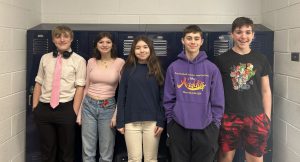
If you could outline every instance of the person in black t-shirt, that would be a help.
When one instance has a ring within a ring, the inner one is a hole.
[[[247,161],[254,162],[263,162],[263,155],[266,151],[267,142],[270,128],[271,106],[271,93],[269,81],[269,76],[271,73],[271,68],[265,56],[251,49],[250,44],[254,38],[253,23],[251,19],[244,17],[240,17],[234,20],[231,33],[234,43],[234,47],[216,58],[216,63],[219,68],[222,75],[225,95],[225,113],[222,121],[219,138],[220,152],[218,159],[219,162],[230,162],[233,160],[236,148],[241,144],[245,150],[245,156]]]

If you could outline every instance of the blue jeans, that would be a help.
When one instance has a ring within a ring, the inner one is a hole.
[[[116,107],[115,101],[114,97],[106,100],[96,100],[86,95],[83,101],[82,114],[82,152],[83,162],[94,162],[96,161],[95,157],[97,148],[96,144],[99,139],[99,153],[100,155],[99,162],[112,162],[114,149],[115,139],[115,129],[110,127],[110,123]]]

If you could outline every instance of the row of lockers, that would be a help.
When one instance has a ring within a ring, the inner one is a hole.
[[[182,49],[181,39],[182,35],[183,25],[174,25],[172,29],[170,25],[157,25],[156,29],[154,24],[143,31],[142,31],[140,26],[138,31],[134,31],[128,30],[135,27],[128,27],[122,30],[115,27],[119,25],[107,25],[103,30],[99,29],[97,31],[97,25],[93,28],[89,25],[76,25],[74,31],[74,40],[72,44],[72,49],[87,59],[91,56],[94,39],[100,31],[110,31],[113,35],[118,48],[120,58],[121,57],[126,57],[130,49],[134,37],[138,35],[148,35],[153,40],[156,53],[162,60],[163,67],[167,67],[168,63],[176,58],[176,56]],[[204,34],[203,33],[204,43],[201,49],[206,51],[210,59],[228,50],[233,44],[232,40],[229,33],[230,28],[223,28],[227,25],[212,25],[210,29],[208,24],[203,27],[198,25],[203,28]],[[53,24],[41,25],[29,30],[27,35],[28,45],[28,54],[37,55],[43,54],[53,50],[54,46],[51,39],[51,31]],[[255,38],[252,44],[251,43],[253,49],[258,50],[266,54],[269,60],[273,62],[272,55],[273,57],[273,32],[261,25],[256,25],[256,30]],[[164,31],[167,29],[171,31]]]
[[[152,25],[140,24],[136,25],[132,24],[128,25],[90,25],[68,24],[74,30],[74,39],[72,45],[72,50],[87,59],[91,57],[95,36],[102,31],[109,31],[113,35],[118,51],[119,56],[125,59],[128,54],[134,38],[139,35],[146,35],[152,39],[157,56],[159,57],[165,71],[169,64],[175,60],[178,53],[182,51],[183,47],[181,42],[182,32],[186,25],[169,25]],[[33,121],[33,115],[31,111],[32,90],[35,83],[34,79],[37,73],[39,62],[42,55],[51,51],[55,48],[54,44],[52,43],[51,32],[52,28],[58,24],[41,24],[27,31],[27,103],[26,138],[26,161],[31,162],[40,162],[40,155],[38,143],[38,136],[35,125]],[[201,49],[207,52],[209,59],[213,61],[214,57],[221,54],[229,49],[233,46],[233,42],[230,36],[230,29],[231,25],[227,24],[210,25],[208,24],[203,25],[199,25],[203,32],[203,36],[204,42]],[[272,65],[273,65],[273,31],[261,25],[255,25],[256,32],[255,34],[255,38],[251,45],[252,49],[260,51],[265,54]],[[166,153],[166,148],[164,144],[165,138],[164,136],[161,141],[161,146],[160,150],[163,157]],[[120,147],[116,148],[116,152],[122,152],[121,144],[124,148],[124,140],[117,138],[117,143]],[[242,162],[243,157],[239,155],[235,158],[235,162]],[[268,157],[267,161],[271,161],[271,156]],[[272,142],[270,142],[269,148],[271,148]],[[77,159],[76,161],[81,161]]]

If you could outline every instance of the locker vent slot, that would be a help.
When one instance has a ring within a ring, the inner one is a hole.
[[[214,56],[217,56],[227,51],[230,47],[230,40],[224,38],[226,37],[222,36],[219,36],[219,39],[214,41],[214,45],[213,43],[214,49]]]
[[[154,49],[157,56],[167,56],[167,40],[161,40],[155,39],[157,40],[153,40]],[[123,55],[129,55],[132,43],[133,43],[133,39],[125,39],[123,42]]]
[[[133,43],[133,39],[125,39],[123,42],[123,55],[125,56],[129,55],[132,43]]]
[[[38,39],[33,39],[33,53],[34,55],[39,54],[44,54],[49,52],[49,42],[48,44],[49,40],[48,39],[40,38],[36,38]]]
[[[157,56],[167,56],[167,40],[161,40],[155,39],[157,40],[153,40],[154,48],[155,52]]]

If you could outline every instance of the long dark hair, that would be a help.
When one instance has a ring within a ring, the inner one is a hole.
[[[147,66],[149,70],[148,76],[149,75],[153,75],[156,79],[159,85],[163,85],[164,79],[164,78],[160,64],[158,59],[155,53],[154,46],[152,40],[147,37],[142,35],[135,38],[132,44],[130,52],[128,57],[126,61],[124,67],[123,65],[123,70],[126,68],[134,66],[133,67],[135,68],[138,61],[138,59],[135,55],[135,51],[136,45],[139,41],[141,41],[145,42],[148,46],[150,50],[150,55],[147,61]]]
[[[107,32],[103,32],[99,33],[96,37],[94,41],[93,50],[93,58],[96,58],[96,60],[100,60],[101,58],[101,54],[97,47],[97,43],[103,38],[106,37],[112,41],[111,57],[114,58],[118,57],[117,56],[117,49],[115,44],[111,33]]]

